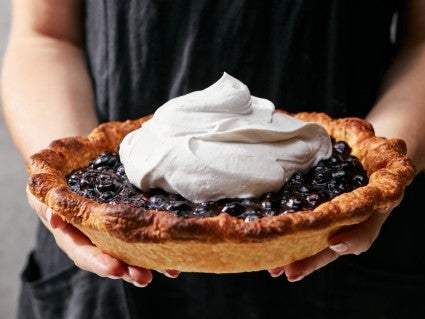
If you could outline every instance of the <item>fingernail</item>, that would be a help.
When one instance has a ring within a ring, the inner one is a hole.
[[[164,269],[163,274],[166,276],[170,278],[177,278],[180,273],[179,271],[171,270],[165,270]]]
[[[344,243],[340,243],[338,244],[329,246],[330,249],[337,253],[343,253],[347,251],[348,249],[348,245]]]
[[[140,288],[144,288],[148,286],[148,284],[141,284],[136,282],[132,282],[133,285]]]
[[[149,283],[144,283],[142,284],[132,280],[132,279],[125,277],[120,278],[127,282],[134,285],[135,286],[141,288],[145,288],[148,284]]]
[[[107,276],[107,278],[111,279],[115,279],[113,280],[118,279],[121,277],[113,276]]]
[[[269,270],[270,275],[274,278],[281,276],[284,272],[284,268],[279,268],[275,269]]]
[[[287,277],[288,281],[292,282],[296,282],[302,280],[305,276],[304,274],[300,274],[300,275],[292,277],[288,277],[288,279]]]

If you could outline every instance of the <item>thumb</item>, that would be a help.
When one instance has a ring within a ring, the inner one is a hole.
[[[48,225],[52,228],[63,228],[68,224],[61,217],[54,212],[54,210],[49,207],[45,204],[38,200],[31,192],[27,185],[26,191],[29,205],[35,210],[44,224]]]
[[[50,225],[53,228],[64,228],[68,223],[64,220],[49,207],[46,209],[45,216],[46,220]]]

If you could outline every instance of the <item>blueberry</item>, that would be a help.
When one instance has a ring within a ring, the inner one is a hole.
[[[96,189],[97,189],[102,192],[105,191],[112,190],[116,189],[116,185],[113,177],[111,174],[103,173],[97,177],[96,184]]]
[[[339,165],[340,163],[341,165],[341,158],[337,155],[333,154],[327,161],[331,167],[335,167]]]
[[[272,209],[265,209],[264,211],[263,209],[261,216],[264,217],[268,217],[276,215],[276,211]]]
[[[72,174],[68,179],[68,184],[71,186],[77,185],[79,183],[80,179],[79,175],[77,174]]]
[[[340,156],[344,158],[345,157],[349,155],[351,151],[351,149],[347,143],[343,141],[337,141],[333,146],[333,151]]]
[[[275,195],[271,192],[269,192],[265,194],[264,197],[266,199],[270,199],[274,197]]]
[[[287,199],[286,206],[292,209],[296,210],[300,210],[302,207],[303,202],[302,201],[299,197],[293,196]]]
[[[346,158],[346,161],[350,163],[355,170],[363,170],[363,168],[359,160],[354,156],[351,155]]]
[[[178,212],[187,211],[191,211],[193,208],[189,202],[187,201],[175,201],[167,206],[167,210]]]
[[[326,186],[328,190],[332,191],[333,190],[337,188],[338,181],[337,183],[336,179],[332,179],[330,180],[329,180]]]
[[[298,193],[306,194],[310,192],[310,189],[307,187],[303,185],[304,186],[300,186],[298,189]]]
[[[256,215],[257,213],[255,209],[249,208],[247,209],[243,212],[244,217],[245,216],[252,215]]]
[[[121,176],[125,176],[126,174],[124,168],[123,164],[122,166],[121,164],[119,167],[118,165],[117,171],[117,175]]]
[[[150,197],[147,204],[148,204],[149,209],[153,209],[160,210],[164,208],[167,204],[167,201],[165,197],[161,195],[157,195]]]
[[[111,200],[115,195],[115,193],[111,191],[105,191],[107,192],[103,192],[100,196],[100,200],[105,201],[105,202]]]
[[[112,167],[117,163],[117,159],[113,154],[105,152],[105,153],[100,154],[92,163],[93,167],[96,168],[107,166],[108,167]]]
[[[332,178],[337,179],[335,180],[340,180],[345,178],[347,174],[345,170],[340,169],[332,173]]]
[[[88,173],[84,173],[82,176],[82,178],[80,180],[80,187],[83,188],[93,188],[96,180],[96,176],[93,174]]]
[[[302,184],[304,180],[304,175],[301,173],[296,173],[291,177],[290,182],[296,184]]]
[[[244,206],[242,205],[238,202],[232,202],[228,203],[223,207],[222,212],[224,212],[232,216],[237,216],[242,214],[245,210]]]
[[[322,185],[326,184],[328,178],[327,177],[324,173],[317,173],[313,176],[312,183],[314,185]]]
[[[251,206],[255,204],[255,199],[251,198],[244,198],[243,200],[242,198],[241,205],[246,206]]]
[[[206,207],[202,206],[197,206],[199,207],[196,207],[193,213],[194,216],[197,217],[211,217],[215,215],[213,211],[212,211]]]
[[[123,186],[120,191],[120,196],[125,197],[132,197],[136,195],[138,193],[136,188],[131,185],[127,184],[123,184]]]
[[[121,198],[120,199],[119,203],[132,206],[132,207],[149,209],[147,203],[142,194],[137,194],[130,197],[122,196],[120,195]]]
[[[363,186],[367,185],[368,181],[368,177],[365,175],[357,174],[359,175],[355,175],[353,179],[356,184],[356,186]]]
[[[262,201],[261,204],[262,207],[268,209],[273,207],[273,204],[271,200],[267,199],[266,199]]]
[[[325,201],[345,192],[368,183],[368,177],[360,162],[355,156],[349,155],[351,148],[344,142],[334,142],[333,155],[320,161],[306,173],[296,172],[284,186],[277,192],[269,192],[258,198],[247,198],[239,200],[231,200],[225,199],[215,202],[193,203],[188,201],[179,195],[170,194],[158,189],[143,192],[130,183],[117,154],[103,153],[91,162],[88,167],[71,173],[67,178],[68,185],[75,191],[83,196],[97,201],[129,205],[129,206],[146,209],[167,210],[182,218],[193,217],[209,217],[224,212],[248,222],[263,217],[296,212],[301,210],[312,209]]]
[[[319,193],[312,193],[306,196],[306,200],[312,208],[318,205],[325,200],[323,198]]]

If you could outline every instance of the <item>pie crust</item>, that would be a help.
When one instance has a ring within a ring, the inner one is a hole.
[[[187,272],[232,273],[272,269],[315,254],[328,247],[329,236],[345,227],[365,221],[372,213],[396,205],[405,188],[413,180],[415,169],[410,159],[406,157],[406,144],[401,140],[376,137],[372,126],[367,122],[358,118],[333,119],[323,113],[300,113],[291,115],[301,120],[321,123],[336,140],[344,140],[351,146],[353,155],[359,158],[368,174],[369,183],[350,192],[342,194],[310,211],[306,211],[261,218],[250,223],[223,213],[215,217],[197,218],[180,218],[168,212],[133,208],[128,206],[99,203],[79,195],[69,188],[66,177],[73,171],[87,166],[90,161],[104,151],[116,152],[119,144],[126,134],[140,127],[150,116],[123,122],[110,122],[99,125],[90,135],[62,139],[52,142],[48,148],[37,153],[29,158],[27,165],[30,176],[28,184],[31,192],[41,201],[53,209],[59,216],[79,229],[97,246],[103,251],[129,264],[156,270],[172,269]]]

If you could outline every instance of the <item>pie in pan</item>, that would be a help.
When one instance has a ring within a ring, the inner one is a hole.
[[[120,143],[125,135],[141,126],[150,116],[122,122],[110,122],[99,125],[89,136],[66,138],[52,142],[49,147],[30,157],[27,166],[30,176],[28,185],[31,192],[41,201],[53,209],[61,218],[75,226],[103,251],[129,264],[153,270],[173,269],[186,272],[232,273],[272,269],[315,254],[326,248],[329,236],[345,227],[362,222],[379,209],[392,207],[397,203],[405,188],[413,178],[415,169],[410,159],[406,157],[406,145],[402,140],[377,137],[370,123],[358,118],[333,119],[323,113],[307,113],[290,114],[303,121],[320,123],[336,141],[345,141],[350,147],[353,155],[359,159],[368,176],[367,184],[328,200],[313,209],[259,218],[248,222],[225,213],[203,218],[183,218],[166,211],[133,207],[122,204],[101,203],[78,194],[70,188],[67,179],[72,172],[86,166],[102,152],[117,152]]]

